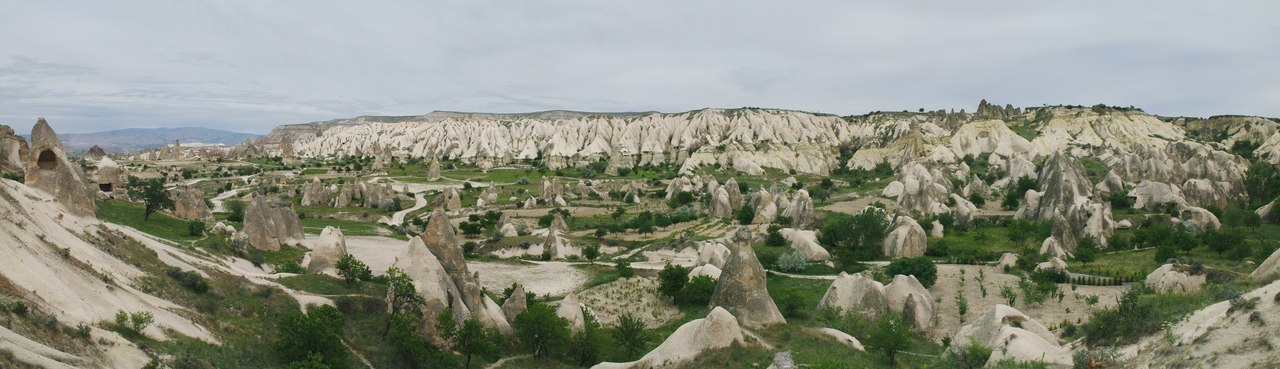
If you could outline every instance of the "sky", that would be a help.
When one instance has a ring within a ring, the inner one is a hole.
[[[1018,106],[1061,104],[1138,106],[1155,115],[1186,116],[1236,114],[1280,116],[1280,1],[965,1],[943,0],[879,1],[816,0],[812,1],[299,1],[0,1],[0,122],[26,133],[38,117],[46,117],[58,132],[87,132],[133,127],[206,127],[264,134],[279,125],[369,115],[417,115],[439,110],[512,113],[548,110],[678,112],[708,107],[770,107],[848,115],[880,110],[952,109],[974,111],[980,99]]]

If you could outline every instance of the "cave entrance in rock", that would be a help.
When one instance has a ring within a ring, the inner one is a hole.
[[[98,186],[101,192],[112,192],[113,188],[113,187],[112,183],[99,183]]]
[[[57,161],[57,155],[51,150],[43,150],[40,154],[38,158],[37,163],[38,168],[45,170],[52,170],[57,169],[58,164]]]

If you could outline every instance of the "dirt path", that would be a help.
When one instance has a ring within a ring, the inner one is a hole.
[[[230,198],[237,196],[244,189],[240,188],[236,188],[231,190],[220,193],[211,199],[213,206],[210,212],[218,213],[227,211],[224,206],[225,201]]]
[[[393,214],[389,220],[385,219],[379,219],[382,220],[387,220],[384,224],[396,226],[402,224],[406,215],[410,213],[426,207],[428,203],[424,195],[420,192],[414,194],[415,200],[415,204],[413,207],[399,211]]]

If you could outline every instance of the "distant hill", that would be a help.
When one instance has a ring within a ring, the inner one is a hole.
[[[110,153],[130,152],[172,144],[176,139],[184,143],[196,143],[236,145],[248,139],[253,139],[261,136],[256,134],[235,132],[214,129],[195,127],[183,127],[181,128],[134,128],[88,133],[68,133],[59,135],[63,142],[66,149],[72,153],[83,153],[93,146],[98,145]]]

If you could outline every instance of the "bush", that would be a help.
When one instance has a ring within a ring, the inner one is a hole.
[[[206,229],[206,225],[203,221],[197,220],[192,220],[187,223],[187,231],[188,235],[195,237],[201,236],[205,233]]]
[[[716,280],[708,276],[696,276],[686,283],[681,293],[679,300],[685,304],[695,306],[704,306],[708,304],[712,294],[713,294],[716,286]]]
[[[362,280],[367,281],[372,279],[372,273],[369,267],[361,261],[350,254],[345,254],[336,262],[335,267],[339,275],[350,285]]]
[[[274,268],[273,273],[283,273],[302,274],[306,274],[306,269],[301,266],[298,262],[294,261],[289,261],[278,265]]]
[[[751,224],[755,216],[755,212],[750,205],[744,205],[736,211],[734,215],[736,220],[742,225],[747,225]]]
[[[887,314],[876,323],[875,327],[870,336],[870,342],[874,342],[876,346],[885,356],[889,363],[893,363],[898,351],[903,350],[909,347],[913,335],[908,324],[899,317],[893,314]]]
[[[521,341],[533,354],[535,358],[544,358],[553,356],[553,351],[559,349],[570,337],[569,321],[557,315],[555,309],[545,304],[535,303],[524,312],[519,314],[514,320],[512,325]]]
[[[1107,348],[1097,348],[1095,349],[1086,349],[1075,352],[1072,357],[1072,369],[1089,369],[1118,367],[1120,354],[1115,350]]]
[[[889,265],[885,267],[885,273],[890,276],[899,275],[911,275],[916,277],[925,288],[929,288],[933,286],[936,281],[937,275],[937,267],[931,260],[926,257],[917,257],[913,258],[901,258],[892,260]]]
[[[306,360],[314,355],[322,355],[324,364],[333,367],[346,367],[346,349],[342,341],[344,320],[340,312],[333,306],[321,305],[310,307],[307,312],[293,311],[286,313],[277,324],[277,341],[275,346],[278,354],[286,363]]]
[[[245,205],[242,201],[236,200],[233,200],[225,202],[224,206],[229,213],[227,220],[233,222],[243,222],[244,218],[245,209]]]
[[[804,253],[798,250],[791,251],[793,252],[782,254],[777,260],[777,270],[784,272],[801,272],[807,267],[807,258]]]
[[[193,271],[184,271],[176,267],[170,267],[165,270],[166,274],[177,281],[185,288],[199,294],[206,293],[209,289],[209,284],[201,275]]]
[[[780,234],[781,226],[774,224],[769,226],[766,238],[764,243],[768,246],[777,247],[786,246],[787,241],[784,236]]]
[[[679,297],[688,280],[689,268],[682,266],[668,263],[664,267],[658,274],[659,284],[659,294],[670,297],[674,300]]]
[[[804,310],[805,304],[800,293],[793,289],[785,289],[777,293],[776,302],[781,313],[785,316],[790,318],[801,319],[807,317]]]
[[[623,259],[615,262],[615,267],[621,278],[628,279],[634,276],[634,269],[630,265],[630,261]]]

